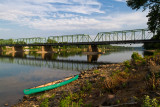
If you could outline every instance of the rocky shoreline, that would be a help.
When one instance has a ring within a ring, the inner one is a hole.
[[[152,101],[153,97],[160,101],[160,82],[160,78],[159,74],[160,70],[160,55],[150,56],[152,57],[143,58],[137,54],[136,55],[132,55],[132,60],[130,61],[125,61],[124,63],[116,64],[112,64],[102,65],[96,68],[94,68],[90,70],[81,72],[79,76],[80,76],[79,79],[73,82],[61,87],[44,92],[28,96],[24,96],[22,100],[18,103],[12,106],[15,107],[59,107],[57,106],[64,107],[80,107],[78,106],[91,107],[93,106],[98,107],[109,106],[124,107],[122,106],[131,107],[136,107],[144,105],[144,101],[146,96],[150,96]]]

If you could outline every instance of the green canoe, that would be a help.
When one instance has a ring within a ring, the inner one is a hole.
[[[52,89],[65,85],[69,83],[78,79],[79,75],[76,75],[76,76],[65,78],[66,79],[56,81],[49,83],[43,85],[28,89],[24,89],[24,94],[28,95],[31,94],[40,92]]]

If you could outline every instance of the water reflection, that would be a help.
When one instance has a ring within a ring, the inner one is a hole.
[[[4,53],[0,55],[0,62],[9,63],[24,65],[40,67],[53,68],[65,70],[79,71],[84,70],[90,69],[99,65],[104,64],[109,64],[109,62],[104,62],[106,61],[101,62],[97,62],[98,58],[101,56],[100,54],[96,55],[87,55],[87,61],[85,60],[78,60],[62,59],[57,58],[62,55],[61,54],[51,53],[34,54],[32,53],[31,55],[31,53],[27,55],[25,53],[17,52],[15,53]],[[68,55],[69,54],[65,54],[67,57]],[[63,54],[64,56],[64,52]]]

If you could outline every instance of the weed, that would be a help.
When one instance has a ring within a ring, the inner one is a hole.
[[[151,98],[147,95],[146,95],[143,101],[142,107],[160,107],[160,104],[159,106],[158,102],[156,98],[150,99]]]
[[[148,80],[144,83],[148,86],[146,87],[150,89],[153,90],[157,89],[160,83],[160,81],[157,77],[156,79],[155,73],[151,72],[151,73],[152,74],[148,75]]]
[[[40,107],[48,107],[49,103],[49,99],[47,97],[40,105]]]
[[[90,102],[89,104],[85,104],[84,107],[93,107],[93,106]]]
[[[51,98],[51,99],[55,97],[55,94],[52,94],[50,98]]]
[[[87,80],[86,82],[82,87],[82,91],[85,91],[90,92],[92,88],[92,84]]]
[[[112,72],[111,77],[113,77],[120,73],[120,70],[119,70]]]
[[[99,70],[95,70],[94,69],[93,73],[97,74],[101,72]]]
[[[79,107],[83,104],[83,100],[79,98],[78,94],[74,93],[76,94],[71,94],[70,92],[70,94],[60,101],[60,107],[71,107],[69,106],[74,107]]]
[[[125,61],[124,62],[124,66],[128,68],[131,68],[131,65],[129,60]]]
[[[120,100],[117,100],[117,104],[120,104]]]
[[[46,98],[46,94],[41,94],[39,98],[39,100],[42,100]]]
[[[122,83],[122,87],[125,88],[127,84],[126,83]]]

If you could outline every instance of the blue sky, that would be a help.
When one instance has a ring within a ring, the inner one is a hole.
[[[123,30],[143,28],[147,28],[147,20],[146,16],[147,12],[137,11],[133,10],[127,6],[125,0],[0,0],[0,38],[6,39],[11,38],[18,38],[39,37],[43,37],[63,35],[74,34],[84,34],[95,35],[99,32],[106,32],[110,31]]]

